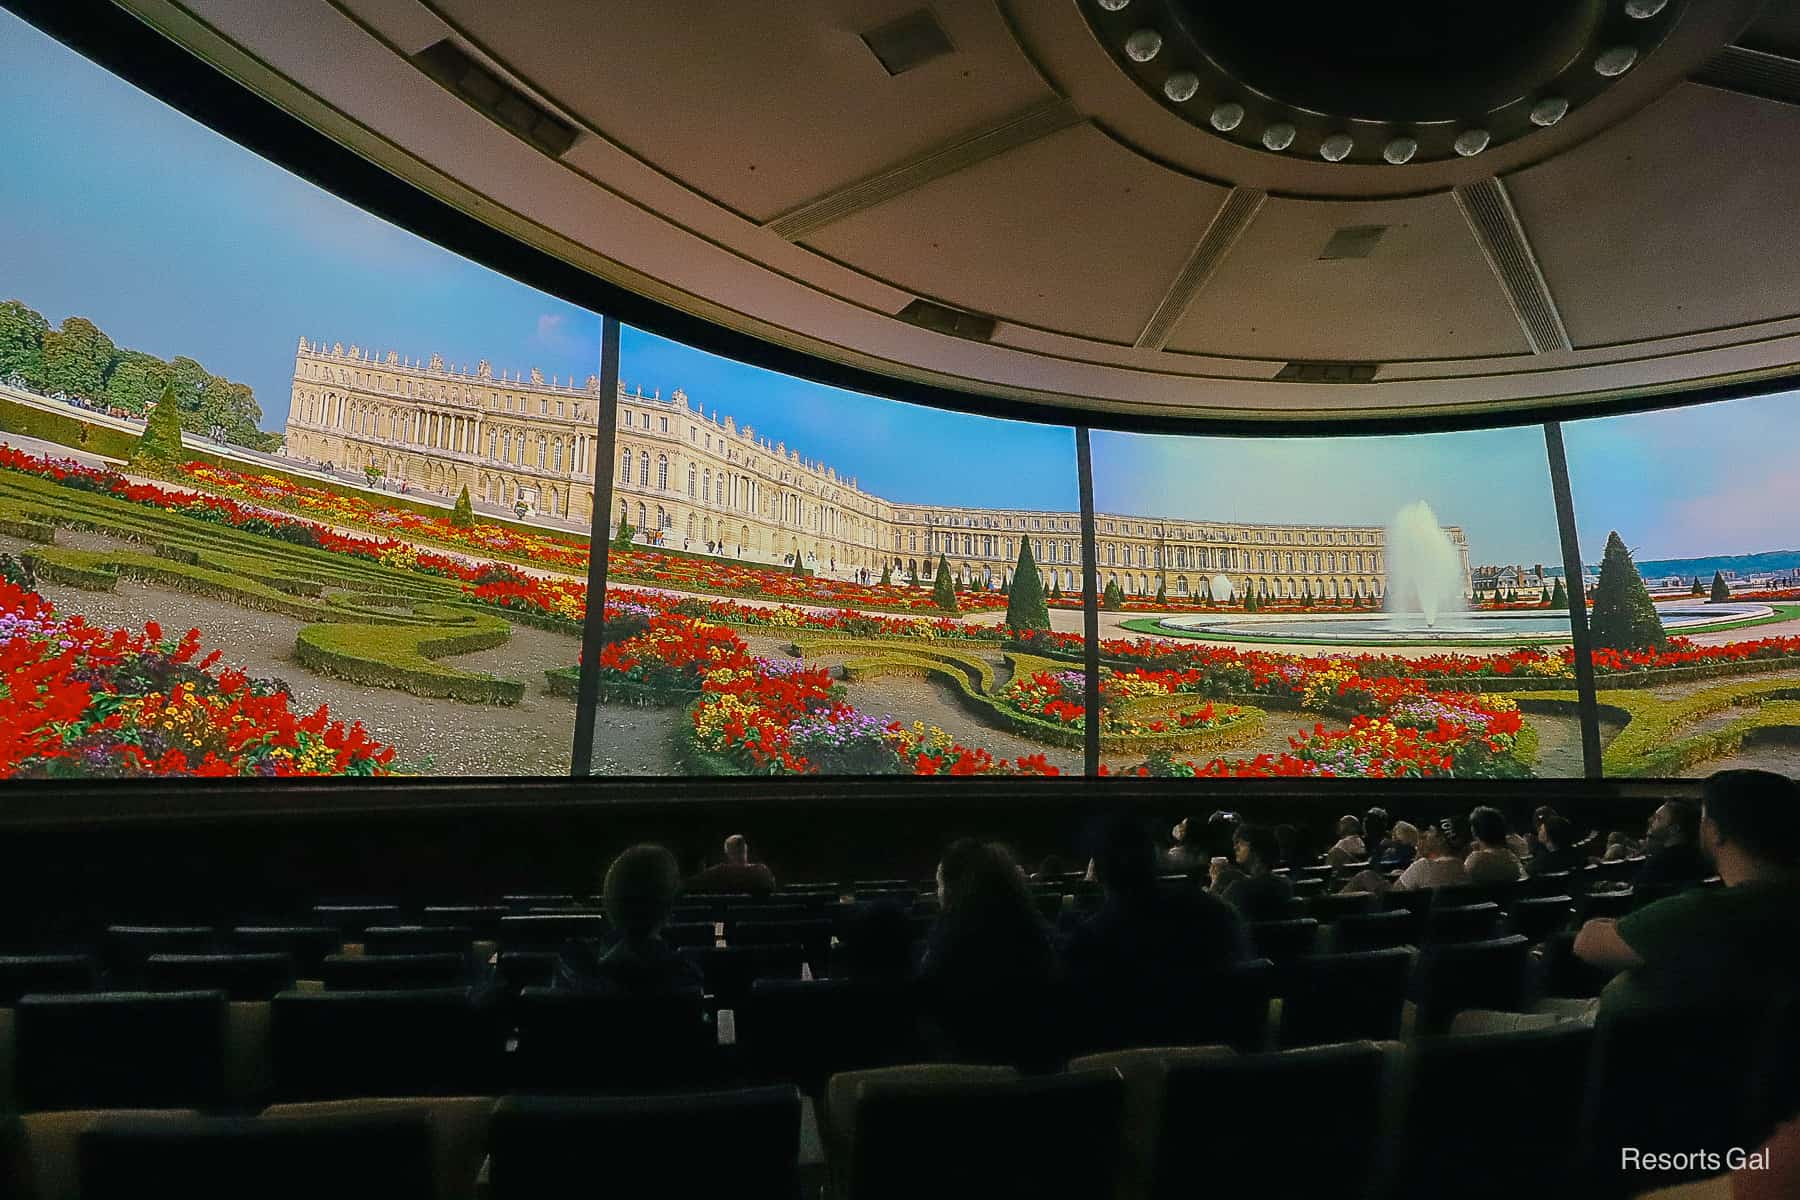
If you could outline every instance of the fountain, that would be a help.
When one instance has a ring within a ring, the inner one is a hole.
[[[1216,603],[1225,603],[1230,601],[1234,598],[1235,590],[1231,580],[1223,574],[1213,576],[1210,582],[1210,598]]]
[[[1459,553],[1428,503],[1422,500],[1406,506],[1396,516],[1387,533],[1388,610],[1398,616],[1422,616],[1424,629],[1436,629],[1440,617],[1464,610],[1464,577]]]

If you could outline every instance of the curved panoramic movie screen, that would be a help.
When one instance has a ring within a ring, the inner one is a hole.
[[[1566,579],[1542,428],[1330,440],[1092,434],[1099,762],[1087,763],[1083,524],[1074,429],[955,414],[816,385],[624,329],[615,394],[604,394],[600,318],[385,224],[201,127],[0,13],[0,149],[23,170],[0,195],[0,775],[9,778],[307,775],[886,775],[1529,779],[1585,773],[1570,607],[1588,597],[1603,770],[1619,777],[1702,774],[1724,764],[1794,769],[1800,606],[1787,453],[1800,429],[1786,397],[1571,423],[1565,428],[1584,578]],[[576,746],[586,622],[595,621],[593,740]],[[606,546],[605,605],[587,596],[591,536]]]

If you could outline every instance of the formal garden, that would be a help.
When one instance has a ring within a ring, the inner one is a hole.
[[[156,409],[125,474],[0,446],[0,564],[0,773],[8,775],[558,773],[567,771],[587,566],[585,542],[474,517],[463,503],[447,516],[190,459]],[[613,547],[600,674],[602,768],[627,773],[863,773],[1056,775],[1079,771],[1087,721],[1080,636],[1054,631],[1029,542],[1023,543],[1010,592],[959,593],[943,569],[928,587],[890,580],[866,586],[637,548]],[[1548,645],[1464,651],[1328,653],[1147,635],[1101,640],[1102,772],[1154,776],[1520,777],[1567,773],[1575,707],[1573,651]],[[1673,775],[1793,737],[1800,728],[1800,638],[1771,635],[1707,645],[1668,635],[1616,535],[1590,600],[1609,775]],[[211,623],[173,634],[188,611]],[[1796,611],[1768,597],[1778,620]]]

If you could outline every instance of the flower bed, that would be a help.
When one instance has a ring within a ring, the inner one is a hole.
[[[90,626],[80,616],[61,618],[42,595],[0,579],[0,765],[0,778],[216,775],[224,776],[383,775],[390,773],[394,750],[369,738],[360,723],[347,726],[322,706],[307,716],[291,711],[287,692],[271,682],[250,680],[241,671],[217,669],[218,651],[201,657],[198,630],[172,640],[153,622],[140,633]]]

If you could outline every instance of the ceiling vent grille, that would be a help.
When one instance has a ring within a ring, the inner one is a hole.
[[[1357,384],[1373,382],[1381,364],[1371,363],[1316,361],[1290,361],[1275,376],[1276,381],[1322,384]]]
[[[991,340],[997,324],[994,318],[955,309],[921,299],[915,299],[897,314],[900,319],[932,331],[970,340],[986,342]]]
[[[450,40],[445,39],[412,56],[411,62],[427,76],[513,134],[553,157],[560,157],[575,141],[575,129],[550,113],[477,63]]]
[[[1694,76],[1694,81],[1705,85],[1800,106],[1800,61],[1784,56],[1732,45],[1725,49]]]
[[[1318,256],[1318,260],[1358,259],[1369,257],[1389,227],[1384,225],[1366,225],[1339,228],[1330,238]]]
[[[1491,178],[1453,189],[1456,200],[1508,298],[1532,351],[1539,354],[1572,348],[1569,335],[1505,187],[1498,179]]]
[[[954,47],[945,31],[929,10],[922,9],[861,35],[862,39],[890,76],[897,76],[953,51]]]

